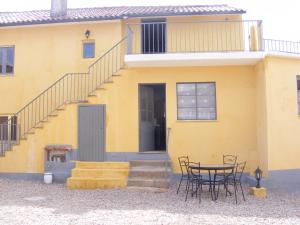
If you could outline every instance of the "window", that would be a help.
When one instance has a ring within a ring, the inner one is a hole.
[[[0,47],[0,74],[12,74],[14,71],[14,47]]]
[[[298,75],[297,78],[297,95],[298,109],[298,115],[300,115],[300,75]]]
[[[94,58],[95,56],[95,43],[93,42],[84,42],[83,45],[83,58]]]
[[[10,140],[17,140],[17,131],[18,133],[17,127],[18,129],[17,121],[17,117],[15,116],[10,116],[12,117],[6,116],[0,116],[0,139],[1,141],[8,140],[9,136],[10,138]]]
[[[214,82],[207,82],[203,83],[177,83],[177,116],[178,120],[216,120],[216,90]]]

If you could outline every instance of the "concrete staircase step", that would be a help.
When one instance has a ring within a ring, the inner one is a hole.
[[[127,162],[89,162],[77,161],[76,164],[76,168],[87,169],[129,169],[129,163]]]
[[[129,171],[127,170],[129,169],[109,169],[111,168],[105,169],[88,169],[76,168],[72,170],[72,177],[75,178],[110,178],[127,179]]]
[[[127,181],[126,179],[110,178],[74,178],[72,177],[67,179],[67,187],[70,189],[97,189],[102,188],[100,189],[120,188],[125,188],[126,186]]]
[[[168,189],[167,188],[163,188],[149,187],[140,187],[132,186],[128,186],[127,189],[128,190],[143,192],[148,192],[159,193],[163,193],[168,191]]]
[[[133,178],[168,178],[168,171],[166,171],[166,168],[162,167],[154,167],[144,166],[141,166],[137,167],[132,167],[130,171],[130,177]]]
[[[133,178],[129,177],[127,185],[129,186],[140,187],[147,187],[164,188],[169,188],[170,185],[168,180],[166,179],[151,179],[137,178]]]
[[[133,167],[144,166],[159,167],[163,167],[170,166],[170,161],[168,160],[132,160],[134,161],[130,161],[130,166]]]
[[[67,187],[70,189],[95,189],[118,188],[122,188],[126,187],[127,183],[128,176],[129,170],[129,162],[89,162],[77,161],[75,167],[72,171],[72,175],[67,181]]]

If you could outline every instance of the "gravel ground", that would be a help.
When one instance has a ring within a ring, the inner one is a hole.
[[[184,191],[176,195],[176,183],[167,193],[148,193],[130,190],[67,190],[63,184],[59,184],[45,185],[39,182],[4,180],[0,178],[0,224],[18,224],[22,225],[31,224],[54,224],[61,225],[68,224],[72,225],[81,224],[110,224],[114,225],[121,224],[136,224],[140,225],[157,224],[180,224],[184,225],[193,224],[220,224],[224,225],[235,224],[271,224],[275,225],[280,224],[288,225],[293,224],[300,224],[300,194],[293,194],[274,192],[270,192],[267,199],[259,200],[247,195],[247,202],[240,201],[236,206],[233,196],[225,198],[224,193],[220,196],[217,202],[212,202],[206,190],[203,195],[201,204],[199,204],[198,199],[190,197],[186,203],[184,200]]]

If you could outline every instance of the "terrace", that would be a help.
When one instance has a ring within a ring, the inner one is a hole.
[[[168,22],[164,20],[157,20],[155,21],[145,21],[141,23],[131,23],[127,24],[127,54],[125,57],[125,61],[129,67],[168,66],[218,65],[254,65],[268,53],[273,52],[277,52],[293,54],[300,54],[300,42],[296,42],[268,39],[263,39],[263,22],[259,20],[204,21],[200,22]]]

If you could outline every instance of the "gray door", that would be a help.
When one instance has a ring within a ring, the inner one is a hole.
[[[140,92],[140,151],[154,151],[155,149],[155,126],[156,126],[154,118],[154,92],[153,88],[150,87],[145,85],[141,85],[139,90]]]
[[[79,105],[78,114],[78,157],[77,157],[79,161],[104,161],[105,145],[105,105],[84,105],[80,106]]]

